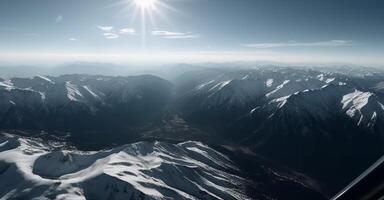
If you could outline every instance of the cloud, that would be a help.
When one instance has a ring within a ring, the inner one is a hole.
[[[114,33],[105,33],[103,34],[106,39],[114,39],[119,38],[119,35]]]
[[[97,26],[97,28],[105,32],[110,32],[114,30],[113,26]]]
[[[70,38],[67,40],[72,41],[79,41],[79,39],[75,38]]]
[[[197,34],[193,34],[189,32],[178,32],[162,31],[158,30],[156,31],[152,31],[152,35],[155,36],[157,36],[166,39],[191,39],[198,38],[201,36]]]
[[[98,29],[102,31],[102,35],[107,39],[114,39],[118,38],[122,35],[135,35],[136,33],[135,29],[131,28],[123,28],[115,30],[116,29],[112,26],[97,26]]]
[[[354,41],[344,40],[331,40],[327,41],[309,42],[297,42],[293,41],[285,43],[257,43],[245,44],[244,46],[252,48],[266,49],[267,48],[275,48],[294,47],[339,47],[350,46],[354,45]]]
[[[55,18],[55,22],[58,23],[62,22],[64,19],[65,18],[61,15],[59,15]]]
[[[194,34],[188,34],[188,35],[172,36],[166,36],[162,38],[169,39],[195,39],[200,37],[200,35]]]
[[[124,35],[134,35],[136,33],[135,29],[131,28],[123,28],[119,30],[119,34]]]
[[[177,32],[161,31],[154,31],[153,30],[152,35],[159,36],[179,36],[187,34],[185,33]]]
[[[102,31],[102,35],[106,38],[104,39],[114,39],[119,38],[119,35],[115,33],[114,27],[112,26],[97,26],[98,29]]]

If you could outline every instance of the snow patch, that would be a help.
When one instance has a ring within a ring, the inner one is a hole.
[[[46,81],[52,84],[55,84],[53,81],[46,77],[38,75],[39,76],[35,76]]]
[[[84,89],[95,98],[97,99],[101,99],[96,93],[91,90],[89,86],[83,86]]]
[[[12,82],[9,80],[5,80],[7,81],[0,81],[0,87],[4,87],[4,89],[9,91],[13,89],[15,89],[15,87],[14,87]]]
[[[316,77],[321,81],[325,80],[324,79],[324,74],[321,74]]]
[[[67,96],[69,100],[74,101],[80,101],[80,98],[83,98],[83,95],[81,93],[78,89],[78,87],[70,82],[66,82]]]
[[[215,90],[215,88],[218,92],[220,90],[230,83],[232,80],[226,80],[228,81],[224,81],[219,83],[212,87],[209,91]]]
[[[343,104],[343,108],[342,106],[343,109],[349,108],[348,109],[346,112],[347,115],[351,117],[354,117],[356,112],[360,112],[361,114],[361,109],[365,106],[367,105],[369,99],[373,94],[369,92],[363,92],[356,90],[354,92],[343,96],[341,103]]]
[[[201,90],[202,89],[208,85],[209,85],[214,82],[216,81],[214,80],[210,80],[212,81],[209,81],[205,83],[201,84],[196,87],[197,90]]]
[[[334,81],[336,79],[334,78],[328,78],[328,80],[327,78],[325,82],[328,84]]]
[[[282,108],[287,102],[288,98],[292,96],[291,95],[287,95],[289,96],[286,96],[272,100],[272,102],[274,102],[278,103],[278,108]]]
[[[274,81],[274,79],[268,79],[265,83],[267,87],[271,87]]]

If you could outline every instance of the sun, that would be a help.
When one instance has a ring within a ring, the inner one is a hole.
[[[140,32],[142,50],[145,51],[146,46],[147,34],[150,34],[152,32],[149,30],[159,30],[157,22],[161,19],[163,23],[171,24],[167,18],[166,11],[178,12],[178,10],[174,8],[166,2],[170,1],[172,0],[120,0],[118,5],[124,5],[124,12],[129,13],[130,19],[130,23],[139,25],[141,28],[141,34]]]
[[[158,3],[158,0],[134,0],[134,1],[136,5],[137,6],[141,9],[145,10],[154,9],[156,8],[156,4]]]

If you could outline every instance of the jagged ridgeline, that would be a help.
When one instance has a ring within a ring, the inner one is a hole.
[[[0,126],[5,129],[31,129],[72,131],[81,130],[115,130],[133,127],[143,125],[149,122],[158,116],[168,104],[171,97],[172,87],[171,83],[158,77],[148,75],[131,77],[114,77],[98,76],[76,75],[65,75],[57,77],[49,77],[37,76],[33,78],[15,78],[1,81],[0,86],[0,101],[1,108],[0,115],[1,117]]]
[[[338,190],[356,176],[383,153],[384,120],[384,79],[383,72],[375,69],[346,67],[336,68],[295,68],[267,66],[247,69],[223,68],[203,68],[187,71],[171,80],[167,80],[151,75],[122,77],[86,75],[42,76],[30,78],[21,78],[1,79],[0,84],[0,128],[6,131],[23,130],[29,132],[38,132],[43,130],[49,134],[69,133],[71,141],[81,146],[95,149],[98,143],[104,143],[103,147],[113,144],[123,144],[144,139],[171,140],[181,141],[190,140],[202,141],[214,145],[227,145],[244,148],[285,164],[327,183],[331,190]],[[334,176],[340,177],[334,182]]]

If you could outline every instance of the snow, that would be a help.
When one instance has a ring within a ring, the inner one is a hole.
[[[60,112],[65,112],[69,115],[78,114],[83,111],[95,116],[100,114],[99,111],[104,111],[104,107],[110,110],[111,106],[117,106],[116,102],[120,102],[129,104],[132,98],[147,98],[148,94],[154,95],[152,91],[170,87],[170,83],[162,79],[153,77],[143,78],[139,76],[127,77],[115,77],[98,79],[99,76],[77,75],[62,75],[64,76],[50,77],[36,76],[32,78],[13,78],[8,80],[0,79],[0,114],[0,118],[4,119],[21,120],[16,123],[19,126],[24,126],[25,122],[39,126],[49,121],[48,116],[59,116],[53,113]],[[146,90],[142,87],[151,87],[155,90]],[[150,104],[147,100],[142,104]],[[12,105],[14,109],[8,110]],[[163,96],[169,94],[158,94]]]
[[[321,74],[317,76],[321,82],[322,81],[324,80],[324,74]]]
[[[266,97],[270,99],[274,99],[294,94],[295,93],[307,90],[319,89],[323,87],[324,86],[324,82],[317,80],[319,79],[311,78],[307,78],[303,79],[295,79],[295,81],[288,80],[284,80],[284,82],[276,87],[275,89],[265,95]]]
[[[45,102],[46,96],[44,92],[39,92],[39,93],[43,102],[44,100]]]
[[[5,146],[8,142],[9,141],[5,141],[1,143],[0,144],[0,148]]]
[[[198,85],[192,90],[188,93],[188,98],[203,98],[199,100],[201,102],[200,106],[208,108],[220,108],[229,109],[235,107],[243,106],[249,102],[253,101],[255,98],[262,97],[265,93],[267,87],[265,85],[265,81],[261,80],[256,80],[248,78],[244,79],[240,77],[239,79],[221,80],[217,80],[217,79],[206,81]]]
[[[90,89],[90,86],[83,86],[84,89],[91,94],[94,98],[99,99],[101,99],[97,94]]]
[[[88,199],[94,197],[102,199],[107,199],[112,196],[118,199],[140,198],[144,196],[149,199],[241,199],[249,199],[244,193],[241,188],[244,179],[227,171],[229,170],[238,170],[226,156],[199,142],[187,142],[176,144],[172,144],[161,142],[140,142],[126,145],[107,150],[90,152],[71,150],[56,150],[47,144],[37,140],[17,137],[12,135],[0,135],[0,166],[9,166],[7,170],[0,173],[0,194],[3,194],[2,199],[12,199],[21,198],[28,199],[32,196],[41,199]]]
[[[70,82],[66,82],[67,95],[68,99],[70,99],[72,101],[80,101],[83,96],[79,90],[78,91],[78,87]]]
[[[379,121],[376,119],[384,117],[384,105],[380,102],[380,98],[376,95],[370,92],[363,92],[349,86],[330,84],[317,89],[307,89],[288,95],[272,99],[268,103],[258,107],[251,111],[252,114],[257,108],[261,111],[257,113],[264,113],[265,118],[274,116],[275,112],[294,113],[304,116],[310,115],[313,117],[323,120],[331,119],[342,114],[348,118],[354,120],[358,126],[372,127]],[[341,102],[338,104],[334,102]]]
[[[209,91],[216,90],[221,90],[222,89],[232,81],[233,80],[226,80],[228,81],[224,81],[217,84],[210,89],[209,90]]]
[[[356,112],[361,112],[361,109],[368,104],[368,101],[369,99],[373,94],[369,92],[363,92],[356,90],[354,92],[343,96],[341,103],[343,104],[343,108],[342,106],[343,109],[349,108],[348,109],[346,112],[347,115],[351,117],[354,117]]]
[[[5,80],[7,81],[0,81],[0,87],[4,87],[4,89],[9,91],[15,88],[10,80]]]
[[[325,82],[328,84],[334,81],[336,79],[334,78],[328,78],[328,80],[327,78]]]
[[[274,81],[274,79],[271,79],[271,78],[267,80],[266,83],[267,88],[268,87],[272,87],[272,85]]]
[[[291,98],[291,95],[289,95],[275,99],[272,101],[270,102],[277,102],[278,104],[278,108],[282,108],[287,102],[287,100],[290,96]]]
[[[37,77],[46,81],[52,84],[55,84],[53,81],[46,77],[42,76],[38,75],[40,76],[37,76]]]
[[[377,117],[377,113],[375,112],[373,112],[371,119],[371,120],[375,120]]]
[[[195,88],[198,90],[200,90],[206,87],[206,86],[211,84],[215,82],[215,80],[211,80],[207,82],[199,85]]]
[[[384,107],[377,96],[370,92],[366,92],[355,90],[354,92],[344,95],[341,101],[342,105],[342,109],[344,110],[346,115],[351,118],[357,120],[357,125],[364,125],[371,126],[375,125],[377,119],[380,115],[382,117],[384,113]]]
[[[208,154],[206,152],[195,147],[187,147],[188,150],[196,152],[200,154],[204,155]]]
[[[276,93],[283,88],[286,84],[290,82],[290,80],[285,80],[281,85],[277,86],[275,90],[272,91],[267,94],[266,93],[266,97],[269,97]]]
[[[384,105],[383,104],[379,102],[379,103],[381,110],[384,110]]]

